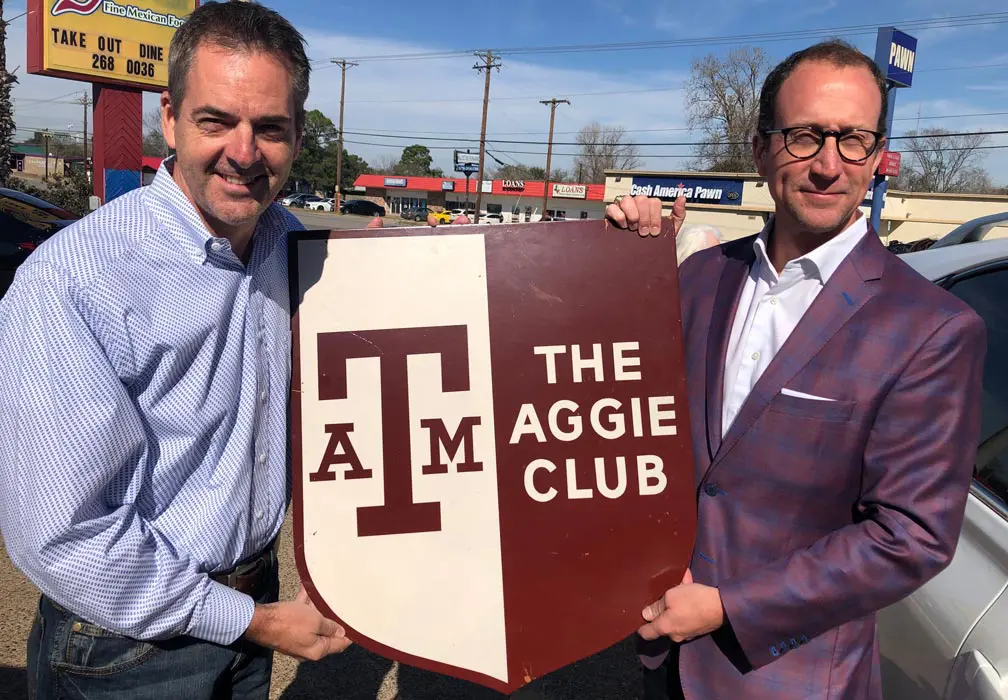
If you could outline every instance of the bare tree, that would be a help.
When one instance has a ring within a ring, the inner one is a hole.
[[[579,151],[573,163],[572,170],[579,182],[605,183],[605,170],[627,170],[639,167],[641,163],[638,146],[628,137],[624,128],[620,126],[606,126],[595,122],[581,128],[576,139]]]
[[[377,158],[372,169],[373,173],[391,175],[396,174],[399,167],[400,158],[389,154],[384,154]]]
[[[691,67],[691,75],[686,85],[688,126],[702,135],[702,142],[695,149],[695,160],[691,165],[693,169],[726,172],[755,172],[750,143],[756,128],[759,110],[759,96],[763,81],[770,69],[770,62],[764,50],[758,47],[739,47],[723,58],[713,54],[694,60]]]
[[[965,134],[957,134],[943,128],[929,128],[918,131],[909,131],[897,142],[903,155],[900,175],[889,185],[894,189],[943,193],[985,193],[993,190],[989,175],[982,166],[985,155],[983,148],[989,141],[989,136],[981,132]]]
[[[142,150],[144,155],[153,156],[165,157],[169,155],[169,149],[162,133],[160,108],[153,108],[143,115],[143,137]]]

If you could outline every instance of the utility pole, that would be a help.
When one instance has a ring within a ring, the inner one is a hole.
[[[335,187],[333,212],[339,212],[341,201],[341,193],[340,191],[342,172],[343,135],[345,84],[346,72],[347,68],[359,65],[358,63],[332,59],[333,63],[341,66],[341,85],[338,136],[337,173]]]
[[[43,131],[44,150],[45,156],[45,181],[48,181],[49,175],[49,141],[50,133],[47,129]]]
[[[476,52],[476,56],[483,60],[483,64],[474,65],[474,70],[485,72],[485,83],[480,143],[476,203],[474,214],[475,218],[475,223],[479,223],[481,207],[482,183],[484,174],[485,140],[489,95],[491,69],[495,68],[499,71],[501,66],[500,59],[494,57],[492,51]]]
[[[84,164],[85,176],[90,182],[90,169],[88,159],[88,124],[89,108],[91,104],[90,98],[86,90],[79,101],[83,108],[83,126]]]
[[[551,155],[554,129],[555,113],[557,105],[562,104],[570,105],[570,100],[553,98],[549,100],[541,100],[539,103],[550,106],[550,120],[548,146],[546,161],[546,175],[544,185],[544,189],[542,213],[544,219],[546,216],[548,202],[550,182]]]

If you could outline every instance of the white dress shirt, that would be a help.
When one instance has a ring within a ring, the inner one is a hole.
[[[773,217],[754,242],[755,260],[745,281],[732,327],[725,363],[722,427],[722,438],[727,433],[752,389],[831,276],[867,231],[867,219],[861,214],[848,228],[807,254],[788,262],[779,275],[767,255],[767,236],[773,225]]]

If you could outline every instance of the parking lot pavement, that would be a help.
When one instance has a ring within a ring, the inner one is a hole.
[[[297,207],[293,207],[288,210],[295,215],[307,229],[361,229],[366,227],[373,217],[354,215],[349,214],[345,215],[309,210]],[[415,223],[401,220],[397,215],[388,215],[382,218],[384,227],[411,226]]]
[[[355,645],[345,652],[320,661],[299,663],[290,657],[276,654],[270,700],[491,700],[496,700],[507,696],[474,684],[395,663]],[[631,643],[622,642],[601,653],[541,678],[510,696],[516,700],[631,700],[638,697],[639,671]],[[38,600],[38,591],[12,566],[4,547],[0,559],[0,700],[23,700],[27,695],[25,668],[26,641]],[[292,599],[297,593],[299,581],[292,549],[292,521],[289,513],[281,533],[279,552],[282,599]]]

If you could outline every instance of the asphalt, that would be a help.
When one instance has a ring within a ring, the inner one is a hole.
[[[321,212],[297,208],[288,209],[309,229],[363,229],[372,221],[374,217]],[[396,215],[388,215],[382,217],[383,227],[387,228],[405,226],[416,226],[414,222],[403,221]]]
[[[315,662],[300,662],[280,654],[274,654],[274,672],[270,700],[496,700],[507,696],[478,685],[393,662],[355,644],[343,653]],[[625,641],[599,654],[540,678],[512,695],[516,700],[602,700],[638,698],[639,671],[631,645]],[[26,673],[26,642],[39,595],[33,585],[12,566],[4,546],[0,560],[0,700],[22,700],[27,697]],[[279,550],[282,599],[293,599],[300,585],[293,556],[291,518],[289,514],[282,531]]]

